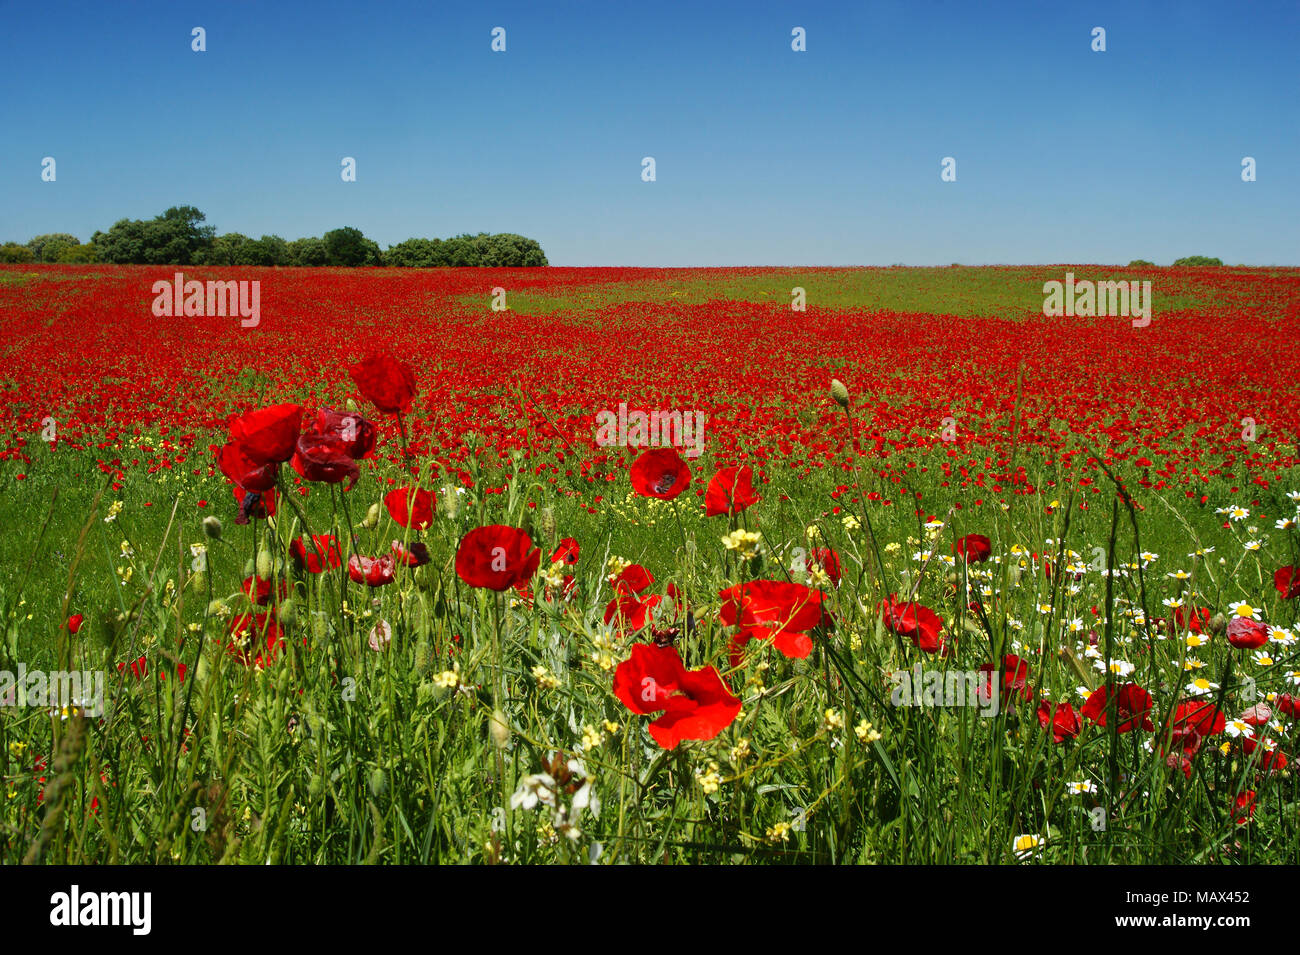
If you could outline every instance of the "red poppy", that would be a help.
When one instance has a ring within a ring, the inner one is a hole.
[[[377,437],[377,429],[373,423],[356,412],[320,409],[317,413],[313,430],[317,433],[336,441],[348,455],[354,459],[361,459],[374,450]]]
[[[81,614],[74,614],[68,618],[67,627],[70,633],[75,634],[78,632],[85,617]]]
[[[647,569],[638,564],[630,564],[610,580],[611,586],[616,595],[633,594],[641,593],[653,583],[655,578]]]
[[[1202,738],[1223,732],[1226,725],[1225,717],[1214,704],[1206,700],[1194,700],[1178,704],[1170,722],[1176,737],[1181,733],[1193,732]]]
[[[630,476],[633,487],[637,494],[668,500],[674,498],[691,483],[691,473],[685,462],[673,448],[661,448],[643,452],[631,465]]]
[[[1300,597],[1300,574],[1294,566],[1289,565],[1276,570],[1274,576],[1274,585],[1283,599],[1289,600]]]
[[[741,513],[761,499],[754,491],[752,482],[753,478],[753,470],[749,465],[726,467],[714,475],[707,486],[705,496],[705,516],[712,516]]]
[[[1285,714],[1294,718],[1300,716],[1300,698],[1295,697],[1288,693],[1283,693],[1277,697],[1276,702],[1278,709]]]
[[[1070,703],[1055,704],[1043,699],[1038,706],[1037,715],[1040,725],[1046,730],[1050,727],[1054,742],[1058,743],[1077,737],[1081,729],[1079,717]]]
[[[264,492],[274,488],[280,465],[276,462],[262,463],[255,462],[246,455],[239,444],[235,442],[229,442],[218,451],[218,461],[220,469],[227,477],[246,491]]]
[[[684,739],[710,740],[734,721],[741,708],[741,701],[728,690],[717,671],[710,665],[694,671],[685,670],[675,647],[636,643],[632,648],[631,657],[616,668],[613,687],[615,694],[632,712],[645,715],[664,711],[663,715],[649,725],[649,733],[662,748],[673,749]]]
[[[1244,710],[1241,720],[1251,726],[1258,727],[1266,725],[1273,718],[1273,710],[1265,703],[1258,703]]]
[[[954,549],[955,554],[969,563],[978,563],[987,560],[991,555],[991,543],[988,537],[977,534],[970,534],[963,537],[956,542]]]
[[[1019,695],[1022,701],[1030,701],[1034,695],[1028,684],[1029,668],[1028,662],[1014,655],[1009,654],[1004,656],[1000,692],[1004,695]],[[996,666],[992,663],[987,663],[980,666],[979,671],[982,675],[983,699],[991,698],[993,672]]]
[[[264,519],[275,515],[277,504],[277,493],[275,489],[268,490],[264,492],[248,491],[236,484],[232,489],[233,494],[240,506],[236,520],[237,524],[247,524],[250,518]]]
[[[1192,633],[1199,634],[1206,632],[1211,618],[1211,612],[1209,608],[1181,607],[1175,607],[1173,614],[1173,628],[1176,632],[1185,628]]]
[[[940,635],[943,625],[943,618],[927,608],[914,602],[900,603],[892,593],[887,601],[881,603],[880,608],[884,616],[884,623],[887,628],[898,635],[910,638],[917,647],[926,653],[944,653],[947,649],[944,639]]]
[[[579,558],[580,547],[577,541],[572,537],[562,539],[550,559],[551,563],[561,561],[566,564],[575,564]]]
[[[660,604],[663,598],[659,595],[650,595],[645,598],[640,598],[632,594],[627,594],[616,597],[608,603],[603,618],[607,625],[617,617],[620,624],[620,630],[640,630],[649,622],[652,611]]]
[[[384,501],[391,518],[402,527],[414,527],[418,529],[426,529],[432,525],[434,510],[434,499],[430,492],[421,488],[402,487],[392,490],[385,496]]]
[[[380,410],[387,413],[400,414],[409,412],[413,398],[417,393],[414,374],[410,366],[388,354],[372,354],[361,362],[351,367],[349,373],[362,395],[369,400]]]
[[[229,632],[233,640],[228,646],[228,651],[245,665],[263,666],[274,661],[277,651],[284,646],[283,636],[274,616],[263,613],[258,615],[244,614],[233,618],[229,626]]]
[[[410,567],[417,567],[429,563],[432,559],[427,547],[423,542],[410,542],[405,547],[400,540],[393,540],[391,548],[394,559],[401,562]]]
[[[813,548],[808,554],[807,560],[810,565],[819,567],[830,579],[833,586],[838,587],[842,579],[842,570],[839,555],[831,548]]]
[[[1234,801],[1233,810],[1234,821],[1239,825],[1245,825],[1252,820],[1255,809],[1256,792],[1252,790],[1247,790],[1237,795]]]
[[[1141,687],[1133,683],[1126,683],[1116,691],[1114,705],[1119,724],[1117,730],[1121,734],[1139,728],[1149,731],[1155,729],[1150,717],[1154,704],[1152,697]],[[1108,719],[1108,699],[1107,688],[1103,685],[1091,693],[1081,711],[1081,715],[1105,727]]]
[[[351,554],[348,560],[348,574],[353,581],[366,584],[371,587],[382,586],[391,582],[394,578],[396,564],[393,556],[386,555],[375,558],[366,557],[358,554]]]
[[[1261,754],[1255,758],[1258,762],[1258,769],[1264,772],[1279,771],[1284,770],[1289,762],[1285,754],[1279,749],[1270,750],[1264,747],[1254,739],[1242,736],[1243,752],[1248,756],[1252,756],[1259,749]]]
[[[311,573],[320,573],[329,568],[337,568],[341,562],[340,548],[336,538],[331,535],[313,535],[309,543],[306,537],[293,540],[290,544],[290,552],[300,570],[304,569]]]
[[[826,596],[821,591],[788,581],[759,580],[739,584],[718,593],[721,599],[720,618],[724,625],[739,628],[731,643],[731,658],[733,665],[739,665],[739,651],[752,639],[772,639],[774,646],[786,656],[801,659],[810,655],[813,644],[807,633],[827,619],[822,603]]]
[[[242,588],[243,592],[248,595],[254,604],[264,606],[271,602],[272,594],[278,590],[278,600],[284,600],[288,594],[288,585],[286,581],[281,580],[278,588],[274,587],[273,581],[251,575],[243,581]]]
[[[1268,629],[1264,624],[1251,618],[1237,616],[1227,624],[1227,638],[1229,643],[1236,648],[1252,650],[1261,647],[1269,640]]]
[[[540,565],[541,551],[533,546],[531,537],[521,529],[505,525],[490,525],[470,530],[459,544],[455,559],[456,573],[469,586],[489,588],[500,593],[532,578]]]
[[[230,422],[230,439],[239,445],[244,455],[256,464],[279,463],[288,460],[294,453],[300,432],[302,408],[295,404],[279,404],[252,411]]]
[[[294,470],[307,480],[326,483],[339,483],[346,479],[350,480],[348,489],[355,485],[360,473],[359,468],[342,443],[329,436],[310,431],[299,437],[296,453],[291,462]]]
[[[141,655],[138,659],[129,663],[130,674],[137,679],[143,678],[147,673],[147,663],[145,655]],[[120,672],[124,671],[128,666],[128,662],[119,662],[116,669]]]

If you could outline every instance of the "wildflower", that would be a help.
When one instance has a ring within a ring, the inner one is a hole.
[[[791,828],[791,823],[784,821],[780,821],[767,828],[766,833],[766,837],[768,841],[773,843],[780,842],[788,842]]]
[[[460,677],[457,666],[451,670],[443,671],[434,676],[433,680],[434,686],[443,689],[456,689],[460,684]]]
[[[702,773],[697,773],[697,778],[705,795],[716,793],[719,789],[722,781],[719,771],[719,764],[716,762],[710,762],[706,772]]]
[[[110,507],[108,512],[103,521],[107,523],[115,521],[122,509],[124,503],[120,500],[115,500]]]
[[[543,689],[553,689],[559,686],[558,680],[545,666],[540,664],[533,667],[531,672],[539,687]]]
[[[872,743],[882,738],[880,733],[874,729],[871,723],[864,719],[854,728],[855,734],[859,741],[866,743]]]

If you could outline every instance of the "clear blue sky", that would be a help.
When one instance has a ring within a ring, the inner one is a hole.
[[[385,246],[412,236],[508,231],[537,238],[556,265],[800,265],[1111,262],[1207,254],[1250,264],[1300,264],[1300,2],[957,3],[910,0],[828,3],[517,2],[151,2],[23,3],[0,2],[0,57],[7,83],[0,104],[0,241],[60,230],[82,238],[122,217],[149,218],[171,205],[195,204],[219,230],[295,238],[350,224]],[[957,158],[957,182],[940,182],[940,160]],[[342,157],[356,157],[357,183],[340,181]],[[1241,182],[1243,156],[1258,160],[1258,182]],[[207,52],[190,51],[193,26],[207,29]],[[656,158],[657,182],[641,181],[641,157]],[[1090,50],[1092,27],[1107,29],[1107,52]],[[490,30],[507,29],[507,52],[492,53]],[[807,30],[807,53],[789,48],[795,25]],[[39,178],[45,155],[57,160],[56,183]]]

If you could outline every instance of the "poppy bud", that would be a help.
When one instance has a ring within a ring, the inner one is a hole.
[[[847,388],[844,383],[837,379],[832,378],[830,389],[832,399],[842,407],[847,409],[849,402],[849,394]]]
[[[494,743],[499,748],[504,749],[510,740],[511,734],[505,714],[499,709],[495,709],[489,719],[489,732]]]
[[[380,515],[380,505],[376,502],[369,507],[365,518],[362,523],[362,527],[366,529],[372,529],[376,527],[379,521]]]
[[[385,775],[382,769],[376,768],[369,776],[369,786],[373,795],[380,797],[384,795],[387,790],[387,783]]]
[[[556,534],[557,528],[554,512],[552,507],[548,506],[541,510],[538,519],[538,528],[541,534],[549,541],[553,542]]]
[[[446,487],[441,490],[442,504],[440,510],[453,520],[457,517],[459,510],[459,496],[454,488]]]
[[[287,599],[279,603],[277,613],[277,619],[280,624],[289,624],[293,623],[296,617],[296,607],[292,600]]]
[[[1214,635],[1221,635],[1227,631],[1227,619],[1222,613],[1218,613],[1209,620],[1207,627]]]
[[[358,411],[358,407],[356,403],[353,399],[349,398],[346,401],[346,407],[348,411],[354,412]]]
[[[214,515],[209,515],[202,521],[204,532],[208,537],[216,540],[220,540],[222,536],[222,525],[219,519]]]
[[[274,572],[274,561],[271,553],[267,550],[263,549],[258,552],[256,560],[256,568],[257,576],[265,580],[269,580]]]
[[[319,774],[313,774],[309,780],[308,787],[308,794],[311,798],[316,799],[320,798],[324,792],[324,778]]]

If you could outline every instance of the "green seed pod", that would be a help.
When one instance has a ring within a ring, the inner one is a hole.
[[[205,517],[202,523],[205,534],[211,539],[220,540],[223,532],[221,521],[215,515],[210,515]]]
[[[847,408],[849,404],[849,394],[847,388],[844,383],[837,379],[832,378],[830,392],[833,400],[842,407]]]

